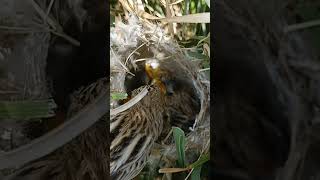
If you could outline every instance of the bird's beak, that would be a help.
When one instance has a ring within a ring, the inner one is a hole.
[[[167,84],[160,80],[161,74],[161,69],[159,69],[159,62],[157,61],[147,61],[145,65],[145,69],[147,76],[151,81],[150,85],[156,85],[161,88],[160,89],[163,94],[168,95],[168,93],[171,94],[173,89],[169,87],[169,90],[166,86],[166,85]]]

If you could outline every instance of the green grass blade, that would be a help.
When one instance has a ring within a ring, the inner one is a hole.
[[[177,127],[173,127],[173,134],[176,146],[177,153],[178,157],[178,166],[181,167],[185,167],[186,162],[185,161],[185,145],[186,141],[185,139],[185,135],[182,129],[181,129]]]
[[[201,180],[200,173],[201,175],[201,170],[202,166],[197,166],[199,167],[194,168],[191,175],[191,180]]]
[[[46,100],[36,100],[32,101],[28,100],[22,101],[0,101],[0,120],[3,119],[25,119],[42,118],[46,118],[51,117],[55,115],[54,110],[57,106],[54,102],[53,99],[48,99]]]
[[[189,165],[188,167],[192,168],[196,168],[200,166],[210,160],[210,155],[208,154],[204,154],[206,155],[203,155],[195,162]]]
[[[114,100],[120,100],[127,99],[128,95],[127,93],[111,93],[111,98]]]

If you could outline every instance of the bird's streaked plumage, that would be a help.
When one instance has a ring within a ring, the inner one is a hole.
[[[119,180],[128,180],[133,178],[138,175],[146,163],[151,149],[155,141],[157,140],[161,133],[163,128],[165,108],[165,97],[162,93],[160,87],[156,86],[151,86],[147,95],[135,105],[129,109],[120,113],[113,117],[111,117],[110,132],[111,137],[110,156],[111,161],[110,164],[110,170],[112,179]],[[139,93],[140,89],[136,89],[132,94],[134,96]]]
[[[156,59],[152,59],[145,62],[145,73],[151,81],[151,86],[147,95],[140,101],[132,107],[123,112],[118,114],[114,117],[111,117],[110,132],[111,137],[110,156],[111,160],[110,165],[110,170],[112,179],[119,180],[129,180],[138,175],[148,161],[150,151],[153,145],[167,135],[172,126],[177,126],[182,128],[187,131],[194,121],[195,117],[199,110],[200,105],[192,86],[185,80],[177,78],[175,73],[169,68],[174,68],[171,64],[164,63]],[[131,98],[140,92],[141,88],[138,88],[131,93]]]

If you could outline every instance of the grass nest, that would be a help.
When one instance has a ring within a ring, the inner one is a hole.
[[[208,78],[201,70],[199,63],[188,58],[184,49],[179,47],[178,43],[172,38],[164,33],[164,31],[158,24],[150,22],[132,15],[126,22],[119,21],[115,23],[115,27],[111,27],[110,38],[111,36],[110,51],[110,66],[111,70],[110,81],[110,90],[112,95],[119,95],[111,97],[111,115],[120,109],[124,110],[131,107],[130,103],[119,104],[119,98],[124,97],[132,90],[137,88],[143,85],[144,79],[139,74],[143,63],[149,59],[155,58],[161,61],[173,61],[173,68],[177,76],[181,77],[191,82],[190,84],[195,90],[200,102],[199,112],[192,126],[188,128],[191,130],[186,133],[186,145],[185,147],[187,164],[196,161],[202,155],[208,153],[210,141],[210,125],[209,112],[210,92],[209,94],[210,84]],[[175,144],[172,137],[170,143],[159,143],[153,149],[149,161],[149,165],[146,171],[154,171],[150,177],[159,176],[157,169],[162,168],[176,167],[177,154]],[[170,179],[172,173],[165,173],[166,179]],[[136,96],[143,97],[146,93],[142,92]],[[172,136],[172,132],[169,132],[168,137]],[[141,174],[147,174],[144,170]]]

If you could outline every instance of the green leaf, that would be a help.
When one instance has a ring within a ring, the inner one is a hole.
[[[210,155],[208,154],[204,154],[206,155],[201,155],[201,157],[195,162],[189,165],[188,167],[193,168],[195,168],[202,167],[200,166],[210,160]]]
[[[27,119],[42,118],[46,118],[51,117],[55,115],[54,110],[57,106],[54,102],[53,99],[48,99],[46,100],[37,100],[29,101],[31,100],[19,101],[0,101],[0,120],[3,119]]]
[[[194,0],[191,0],[191,5],[190,3],[191,9],[190,7],[191,11],[191,15],[192,14],[196,13],[196,5]]]
[[[176,146],[177,153],[178,157],[178,166],[181,167],[185,167],[186,162],[185,161],[185,143],[186,143],[184,131],[181,129],[177,127],[173,127],[173,134]]]
[[[127,99],[128,95],[127,93],[111,93],[111,98],[114,100],[120,100]]]
[[[191,176],[191,180],[198,180],[202,179],[200,177],[202,165],[208,161],[209,161],[210,157],[210,155],[208,154],[204,154],[206,155],[201,155],[199,159],[195,162],[189,165],[188,168],[193,168],[193,170]]]
[[[201,180],[200,173],[201,175],[201,170],[202,166],[200,166],[195,168],[194,168],[191,175],[191,180]]]

